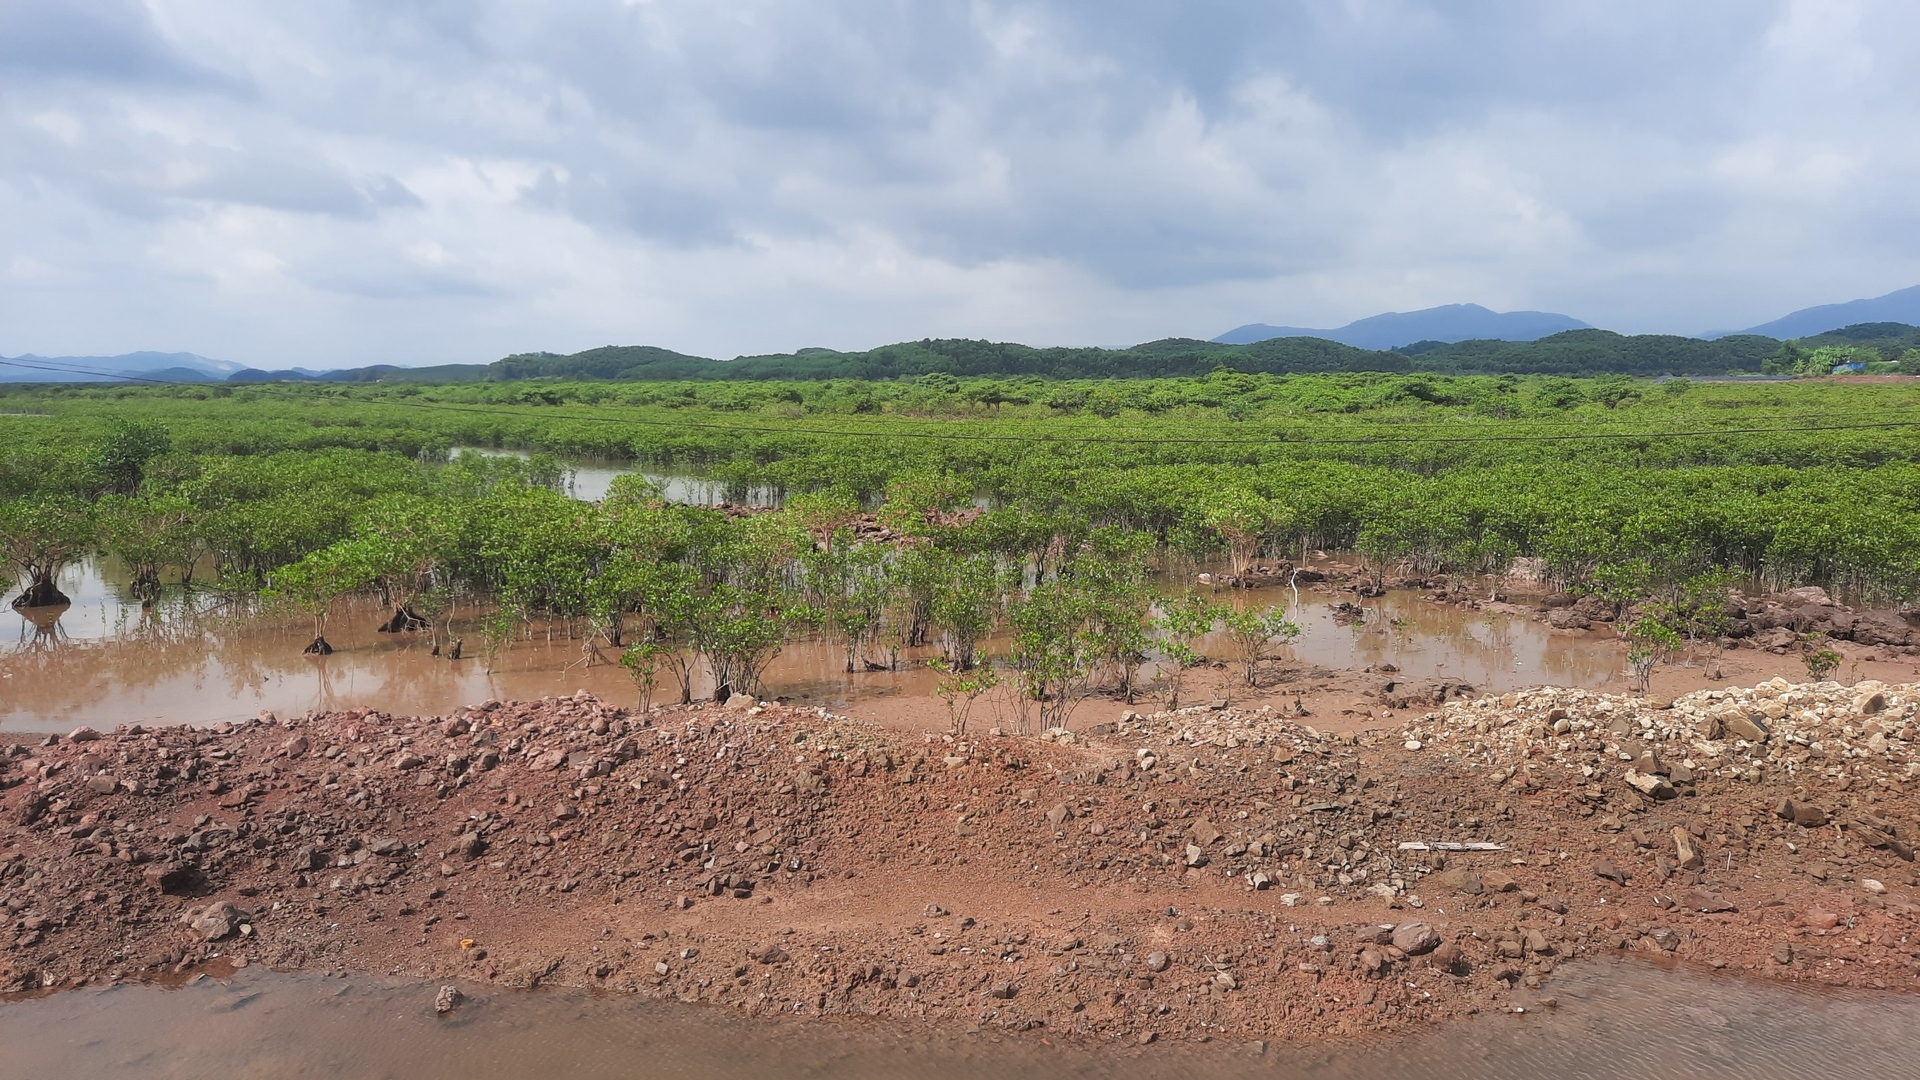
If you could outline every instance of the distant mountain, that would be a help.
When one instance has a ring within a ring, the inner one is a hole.
[[[383,364],[357,368],[318,371],[305,368],[296,368],[273,371],[249,368],[236,371],[226,378],[227,382],[239,384],[279,382],[415,382],[424,383],[477,381],[486,376],[491,365],[469,364],[454,364],[420,367],[403,367]]]
[[[166,353],[144,351],[110,356],[70,356],[46,357],[30,354],[9,358],[0,356],[0,382],[105,382],[126,381],[209,382],[222,380],[243,369],[244,365],[204,357],[190,353]]]
[[[1786,339],[1807,337],[1862,323],[1893,323],[1920,324],[1920,286],[1914,286],[1873,298],[1805,308],[1768,323],[1747,329],[1744,333]]]
[[[1394,312],[1361,319],[1334,330],[1248,324],[1212,339],[1221,344],[1246,344],[1279,337],[1318,337],[1361,348],[1378,350],[1391,349],[1423,341],[1454,342],[1469,340],[1532,341],[1558,332],[1589,328],[1589,324],[1564,315],[1538,311],[1496,312],[1476,304],[1455,304],[1402,313]]]

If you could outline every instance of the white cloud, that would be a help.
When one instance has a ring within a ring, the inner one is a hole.
[[[1899,3],[1579,2],[1534,6],[1406,0],[1268,5],[1030,2],[507,2],[370,1],[320,7],[172,0],[13,0],[0,25],[0,354],[185,349],[262,365],[482,361],[512,351],[638,341],[720,356],[823,344],[850,348],[937,334],[1100,345],[1217,332],[1247,320],[1329,325],[1379,311],[1458,301],[1552,309],[1623,329],[1697,330],[1755,323],[1790,309],[1920,282],[1908,193],[1920,177],[1920,152],[1907,139],[1920,79],[1901,51],[1920,28],[1920,10]]]

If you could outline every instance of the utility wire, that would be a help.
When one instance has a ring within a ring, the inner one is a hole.
[[[1796,433],[1815,434],[1868,430],[1889,430],[1920,427],[1920,420],[1661,431],[1618,431],[1557,434],[1462,435],[1397,437],[1291,437],[1286,433],[1250,438],[1024,435],[858,429],[830,429],[714,423],[680,419],[656,420],[596,414],[558,413],[543,409],[540,415],[552,419],[646,427],[782,435],[951,441],[1063,444],[1274,446],[1279,445],[1324,446],[1355,445],[1391,446],[1523,442],[1618,441]],[[84,375],[169,387],[213,385],[276,396],[276,392],[266,384],[193,383],[0,358],[0,366]],[[501,418],[503,406],[475,406],[384,398],[376,404]],[[313,401],[312,395],[279,391],[277,396]],[[352,387],[353,383],[323,384]]]

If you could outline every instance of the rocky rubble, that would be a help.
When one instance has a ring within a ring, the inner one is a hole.
[[[1885,611],[1859,611],[1838,602],[1819,586],[1806,586],[1754,599],[1732,593],[1727,613],[1729,618],[1721,644],[1733,647],[1750,647],[1783,654],[1799,646],[1804,636],[1813,635],[1870,646],[1911,647],[1917,641],[1909,616],[1920,617],[1920,613]],[[1613,623],[1623,615],[1618,604],[1600,597],[1553,594],[1545,598],[1534,616],[1554,629],[1587,630],[1600,623]],[[1465,602],[1515,615],[1526,611],[1512,604],[1480,604],[1468,597]],[[1446,599],[1443,594],[1430,599]]]
[[[1833,682],[1798,685],[1777,678],[1756,687],[1698,691],[1671,701],[1545,687],[1448,705],[1405,726],[1401,734],[1409,749],[1427,747],[1464,767],[1490,770],[1489,781],[1527,783],[1527,774],[1549,765],[1599,783],[1614,776],[1644,792],[1666,797],[1701,775],[1753,782],[1771,778],[1845,791],[1856,786],[1892,788],[1920,777],[1914,742],[1920,688],[1863,682],[1850,688]]]
[[[1085,1040],[1324,1037],[1542,1003],[1556,964],[1619,948],[1829,983],[1914,987],[1911,757],[1913,687],[1769,686],[1656,702],[1546,689],[1447,705],[1393,732],[1324,734],[1271,710],[1195,709],[1122,719],[1044,738],[905,736],[824,713],[744,700],[636,713],[586,697],[475,705],[443,718],[398,717],[365,710],[193,729],[77,731],[0,759],[0,987],[66,986],[252,963],[530,986],[561,982],[768,1014],[881,1017],[945,1027],[1040,1031]]]

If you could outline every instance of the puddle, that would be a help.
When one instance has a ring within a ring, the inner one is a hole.
[[[562,462],[566,472],[566,493],[578,500],[596,502],[604,498],[617,477],[630,474],[642,475],[659,488],[668,502],[705,506],[726,502],[755,507],[779,508],[783,500],[782,491],[771,485],[738,485],[692,474],[655,472],[619,462],[568,459]],[[483,456],[531,459],[532,454],[524,451],[455,446],[453,454],[469,453]]]
[[[1418,1076],[1425,1080],[1614,1080],[1909,1075],[1920,1046],[1920,997],[1812,992],[1623,960],[1565,967],[1554,979],[1558,1010],[1484,1016],[1428,1032],[1333,1048],[1165,1040],[1153,1046],[1046,1046],[1035,1036],[908,1037],[882,1022],[817,1023],[745,1018],[727,1011],[568,991],[518,992],[467,986],[468,1001],[444,1019],[433,1012],[436,985],[246,970],[224,984],[207,979],[175,990],[143,985],[75,991],[0,1004],[0,1076],[54,1080],[70,1077],[407,1077],[413,1080],[480,1080],[533,1076],[784,1080],[789,1077],[884,1078],[1164,1078],[1314,1077],[1329,1080]]]
[[[85,724],[104,729],[123,724],[239,721],[265,710],[286,713],[367,706],[398,714],[433,715],[486,698],[519,699],[588,691],[609,701],[637,704],[638,692],[622,668],[606,662],[584,663],[583,642],[567,639],[561,626],[515,641],[488,672],[473,622],[456,618],[454,633],[466,642],[466,659],[456,662],[432,657],[423,635],[381,635],[373,629],[389,614],[366,599],[343,600],[329,623],[328,637],[337,653],[320,659],[300,655],[312,632],[304,618],[226,610],[205,595],[188,604],[177,597],[153,613],[124,600],[124,584],[114,563],[103,561],[70,568],[60,582],[74,603],[57,614],[0,612],[0,731],[64,731]],[[1350,626],[1337,624],[1324,594],[1303,593],[1295,617],[1306,630],[1290,651],[1292,664],[1342,669],[1393,664],[1402,680],[1449,679],[1493,692],[1541,683],[1597,689],[1618,684],[1624,659],[1618,642],[1607,637],[1556,633],[1531,620],[1426,604],[1414,594],[1397,592],[1365,602],[1366,619]],[[845,674],[840,648],[823,640],[789,643],[766,672],[767,691],[792,704],[841,708],[856,702],[931,696],[937,674],[917,663],[935,650],[911,650],[902,670]],[[1237,603],[1290,604],[1287,589],[1220,594]],[[1231,655],[1224,634],[1201,643],[1210,656]],[[944,727],[944,706],[929,700],[926,721]],[[678,697],[663,675],[656,703]],[[693,685],[696,699],[712,691],[703,677]],[[1005,642],[989,641],[985,652],[1004,652]]]

